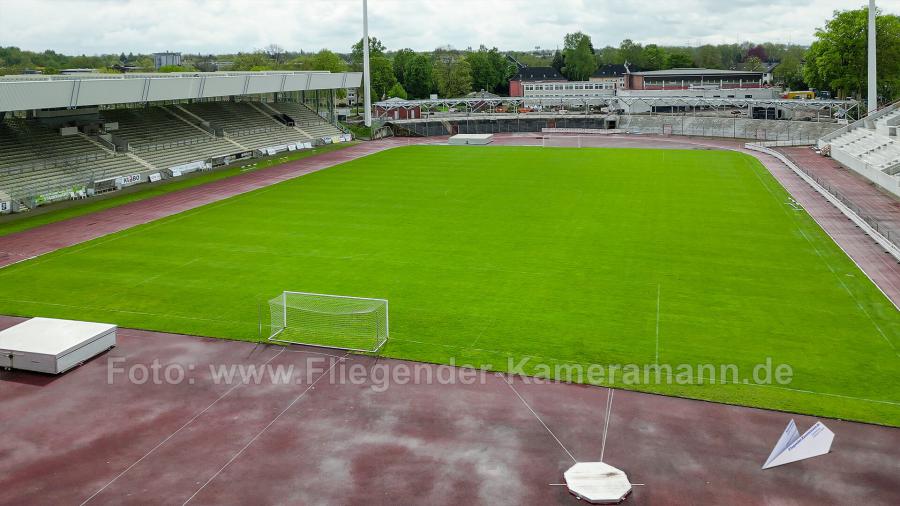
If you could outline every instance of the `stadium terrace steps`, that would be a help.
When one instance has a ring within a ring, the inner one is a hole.
[[[900,109],[871,122],[863,123],[830,141],[832,156],[843,163],[848,164],[845,160],[847,156],[859,161],[870,167],[887,174],[894,175],[900,172],[900,140],[896,135],[890,136],[888,126],[893,126],[893,123],[900,119]]]
[[[296,129],[280,124],[270,116],[248,103],[244,102],[228,102],[220,101],[189,104],[181,106],[186,110],[210,123],[216,129],[220,128],[224,130],[226,136],[245,146],[250,149],[255,149],[295,142],[311,140]]]
[[[33,121],[7,117],[0,125],[0,187],[14,199],[59,190],[69,190],[74,186],[82,185],[93,180],[108,178],[128,172],[135,163],[126,157],[114,154],[81,135],[61,136],[57,130]]]
[[[118,123],[118,129],[109,131],[119,145],[127,145],[128,153],[114,153],[84,134],[63,137],[57,128],[47,126],[37,121],[11,117],[0,121],[0,188],[17,201],[62,190],[67,191],[96,181],[144,171],[166,169],[175,166],[246,151],[339,135],[341,131],[301,104],[275,104],[281,107],[259,107],[247,102],[205,102],[175,106],[165,106],[107,109],[100,111],[100,119],[105,123]],[[302,129],[282,125],[266,110],[285,112],[295,118]]]
[[[343,134],[339,129],[324,119],[315,112],[303,104],[290,102],[278,102],[267,104],[274,109],[290,116],[296,121],[296,126],[315,139]]]

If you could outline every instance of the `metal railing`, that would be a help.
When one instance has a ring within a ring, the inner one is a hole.
[[[824,136],[819,139],[819,147],[854,129],[865,124],[866,121],[875,121],[881,117],[890,113],[899,108],[900,108],[900,101],[897,101],[880,109],[875,112],[830,133]]]
[[[776,152],[788,160],[798,169],[811,179],[830,195],[842,203],[848,209],[876,232],[882,236],[896,248],[900,250],[900,230],[880,220],[856,204],[840,190],[821,177],[795,161],[789,154],[780,151]]]
[[[135,153],[145,153],[168,150],[178,147],[202,144],[209,144],[214,139],[207,137],[198,137],[194,138],[189,138],[143,146],[136,147],[132,147],[132,151]]]

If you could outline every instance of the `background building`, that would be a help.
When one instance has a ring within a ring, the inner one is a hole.
[[[180,52],[162,52],[153,54],[154,68],[157,70],[164,66],[180,66],[182,62],[182,57]]]
[[[640,72],[628,72],[626,79],[626,88],[630,90],[681,90],[696,89],[760,88],[765,86],[764,71],[747,71],[692,68],[675,69]]]
[[[510,81],[509,92],[511,96],[525,96],[525,83],[562,83],[567,82],[567,79],[552,67],[521,67],[519,71]]]

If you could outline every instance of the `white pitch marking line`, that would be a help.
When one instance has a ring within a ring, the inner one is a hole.
[[[240,386],[247,384],[242,382],[233,386],[201,411],[193,416],[193,417],[180,427],[138,459],[110,481],[81,503],[82,506],[90,501],[109,486],[120,478],[172,438],[202,415],[230,393]],[[274,355],[263,364],[265,366],[284,351],[283,347],[279,352]]]
[[[613,400],[614,390],[608,387],[608,395],[606,411],[606,417],[604,425],[602,441],[600,460],[602,463],[604,460],[605,450],[608,431],[611,414]]]
[[[661,290],[661,284],[658,283],[656,311],[656,347],[655,362],[658,366],[659,362],[659,344],[660,312]]]
[[[515,394],[520,400],[539,422],[548,432],[559,445],[569,456],[575,463],[579,463],[572,454],[562,443],[559,439],[534,410],[530,406],[514,387],[512,381],[508,381],[499,375],[502,381],[506,382]]]
[[[248,448],[264,433],[286,412],[295,404],[303,398],[316,384],[320,380],[331,372],[331,370],[341,361],[334,361],[330,368],[317,378],[286,407],[249,441],[234,455],[212,476],[185,501],[184,500],[183,506],[189,502],[209,484]]]

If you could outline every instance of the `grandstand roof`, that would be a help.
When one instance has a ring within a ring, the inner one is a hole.
[[[362,74],[357,72],[340,73],[318,72],[291,72],[267,71],[263,72],[223,72],[149,73],[70,75],[32,75],[0,76],[0,112],[36,109],[67,108],[125,103],[140,103],[169,100],[178,100],[280,92],[355,88],[361,86]]]
[[[633,75],[648,77],[692,76],[714,76],[735,75],[760,76],[764,73],[761,71],[749,71],[727,70],[716,69],[694,68],[675,68],[673,69],[636,72],[632,72]]]

